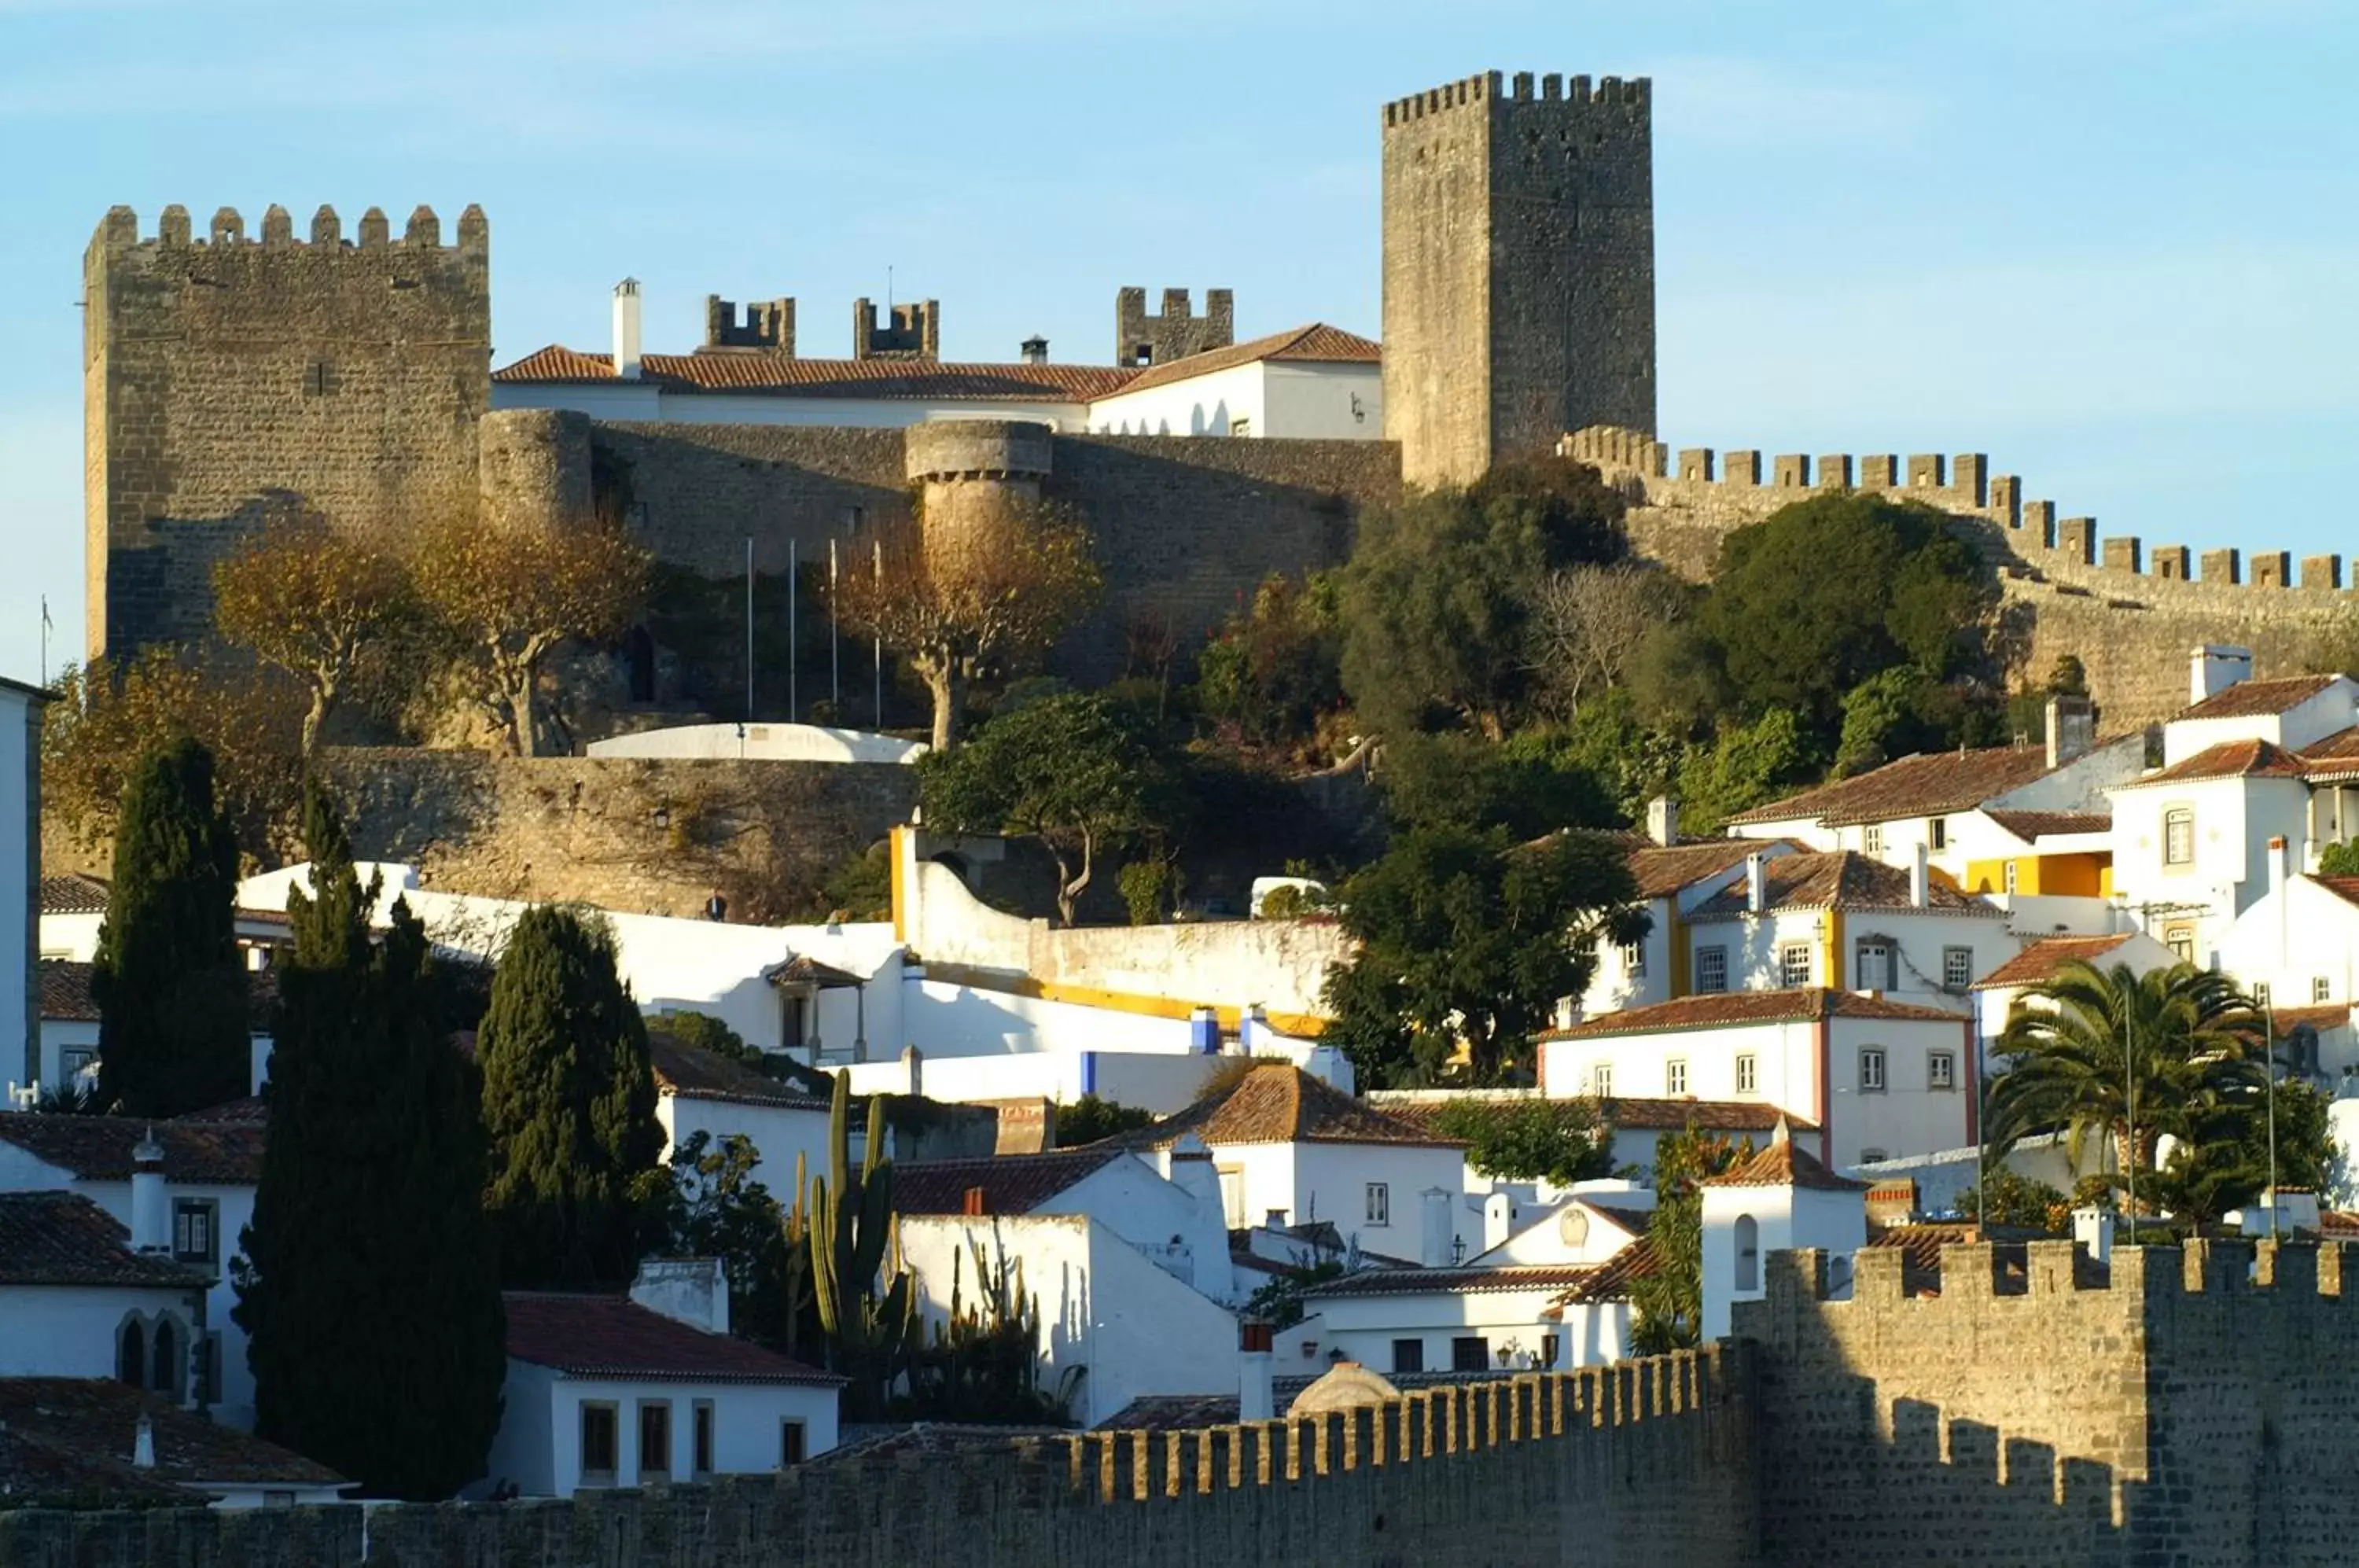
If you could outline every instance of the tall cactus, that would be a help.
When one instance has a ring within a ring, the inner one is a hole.
[[[832,1369],[849,1379],[845,1414],[857,1421],[883,1418],[893,1386],[908,1367],[919,1343],[919,1320],[913,1282],[904,1265],[893,1208],[892,1161],[880,1154],[886,1129],[885,1101],[880,1095],[870,1102],[861,1168],[856,1174],[850,1169],[848,1073],[835,1077],[831,1115],[830,1176],[811,1179],[810,1202],[810,1253],[818,1306]]]

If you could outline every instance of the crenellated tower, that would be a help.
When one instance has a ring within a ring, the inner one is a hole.
[[[487,406],[490,336],[488,226],[480,208],[467,207],[450,246],[431,209],[417,207],[397,237],[382,212],[372,207],[348,239],[333,209],[321,207],[300,240],[285,208],[271,206],[255,238],[234,210],[221,208],[200,236],[182,206],[166,208],[154,235],[143,239],[136,214],[118,205],[101,223],[85,256],[86,586],[89,653],[125,656],[153,641],[201,639],[210,632],[212,562],[277,515],[305,509],[345,528],[388,528],[435,495],[473,494],[478,423]]]
[[[1385,433],[1401,443],[1404,479],[1416,484],[1472,480],[1503,457],[1547,453],[1564,433],[1601,423],[1652,433],[1657,417],[1650,85],[1646,79],[1539,77],[1490,71],[1386,104],[1383,122],[1383,321]]]

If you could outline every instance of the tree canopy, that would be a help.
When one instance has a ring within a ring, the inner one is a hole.
[[[1456,1099],[1434,1119],[1434,1128],[1448,1137],[1467,1141],[1467,1161],[1484,1174],[1508,1181],[1545,1181],[1559,1186],[1613,1175],[1612,1131],[1593,1099],[1551,1099],[1536,1096],[1506,1100]]]
[[[1645,1356],[1697,1346],[1701,1334],[1701,1182],[1735,1166],[1750,1152],[1750,1147],[1690,1126],[1680,1132],[1663,1134],[1658,1140],[1653,1177],[1657,1199],[1644,1244],[1653,1254],[1653,1266],[1632,1281],[1632,1349]]]
[[[367,539],[332,529],[318,517],[307,517],[279,525],[214,567],[215,623],[223,637],[307,682],[310,702],[302,723],[299,748],[306,757],[314,753],[332,711],[361,672],[364,659],[408,609],[408,582],[401,561]]]

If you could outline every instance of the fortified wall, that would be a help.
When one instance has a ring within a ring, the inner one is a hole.
[[[2158,721],[2186,706],[2186,650],[2199,643],[2229,641],[2252,647],[2263,673],[2295,673],[2312,637],[2359,608],[2345,586],[2345,561],[2338,553],[2295,558],[2288,551],[2223,549],[2196,554],[2184,545],[2149,545],[2137,536],[2101,537],[2093,517],[2060,517],[2056,502],[2029,498],[2019,476],[1993,473],[1984,454],[1765,454],[1751,450],[1673,449],[1640,432],[1593,426],[1564,437],[1558,452],[1597,466],[1633,500],[1626,521],[1634,549],[1696,582],[1710,578],[1725,536],[1813,494],[1851,489],[1919,502],[1949,514],[1999,574],[2013,673],[2038,678],[2067,652],[2081,658],[2111,731]]]
[[[367,1562],[405,1567],[607,1568],[1084,1568],[1330,1563],[1387,1568],[1511,1568],[1575,1563],[1603,1568],[1738,1568],[1754,1561],[1750,1419],[1741,1383],[1717,1349],[1577,1372],[1411,1392],[1397,1404],[1183,1432],[1112,1432],[848,1456],[769,1478],[582,1495],[576,1502],[380,1506],[367,1516]],[[0,1512],[0,1563],[30,1568],[352,1568],[363,1562],[360,1509],[342,1508],[136,1513]]]

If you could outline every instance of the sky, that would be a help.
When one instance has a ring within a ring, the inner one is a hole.
[[[0,521],[14,565],[0,575],[0,675],[39,675],[43,596],[54,619],[47,670],[81,653],[82,631],[81,255],[108,206],[131,204],[149,234],[162,206],[238,207],[255,233],[266,205],[388,213],[481,203],[491,221],[496,365],[554,341],[603,350],[614,281],[643,280],[649,351],[684,351],[700,340],[703,297],[797,297],[802,353],[845,354],[854,297],[940,299],[946,358],[1007,359],[1036,332],[1060,361],[1108,362],[1116,288],[1234,288],[1240,339],[1317,320],[1378,335],[1378,123],[1383,102],[1488,69],[1653,78],[1661,430],[1669,443],[1781,452],[1983,452],[2034,495],[2155,543],[2359,552],[2352,477],[2359,431],[2359,9],[2337,0],[1895,0],[1888,4],[1589,0],[919,1],[856,4],[476,0],[0,0]]]

